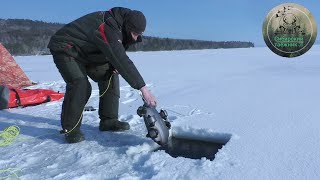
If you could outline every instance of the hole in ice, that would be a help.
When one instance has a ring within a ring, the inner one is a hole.
[[[185,138],[181,137],[176,137],[174,136],[170,138],[168,144],[164,146],[162,146],[154,151],[163,150],[171,156],[175,158],[178,157],[183,157],[193,159],[200,159],[204,157],[212,161],[215,157],[215,154],[230,140],[231,136],[230,134],[223,134],[225,135],[221,140],[221,138],[216,139],[204,138],[202,136],[202,139],[195,137],[196,138],[190,137]]]

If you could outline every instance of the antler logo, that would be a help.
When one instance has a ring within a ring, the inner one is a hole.
[[[279,27],[275,33],[278,34],[285,34],[304,33],[304,30],[301,30],[300,19],[296,16],[298,15],[293,14],[293,12],[289,12],[294,8],[290,6],[286,7],[282,7],[284,8],[282,10],[278,10],[278,13],[277,13],[275,18],[278,18],[279,20]]]

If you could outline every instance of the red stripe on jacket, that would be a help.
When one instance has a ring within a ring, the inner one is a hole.
[[[64,49],[64,51],[66,51],[74,46],[71,46],[73,45],[67,44]]]
[[[105,27],[103,22],[99,27],[99,30],[100,34],[102,37],[105,43],[108,44],[108,42],[105,32]]]

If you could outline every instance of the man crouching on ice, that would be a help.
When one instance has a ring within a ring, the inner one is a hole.
[[[80,129],[82,118],[82,112],[91,94],[92,87],[88,80],[88,76],[93,80],[98,83],[100,95],[99,103],[100,131],[121,131],[130,129],[129,123],[118,121],[119,98],[120,96],[118,73],[126,80],[131,87],[141,91],[146,103],[152,106],[156,106],[156,99],[147,88],[143,79],[136,67],[126,54],[126,51],[130,45],[142,41],[141,36],[146,27],[146,19],[142,12],[119,7],[115,7],[107,11],[95,12],[84,16],[66,25],[58,31],[52,36],[48,46],[52,54],[55,63],[66,84],[66,89],[65,96],[62,107],[61,120],[62,127],[65,138],[68,143],[76,143],[84,140],[84,136]],[[112,81],[108,89],[109,79]]]

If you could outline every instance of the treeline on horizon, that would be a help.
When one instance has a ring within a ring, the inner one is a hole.
[[[50,54],[49,49],[46,48],[51,36],[58,30],[65,24],[55,23],[49,23],[41,21],[36,21],[24,19],[0,19],[0,43],[4,45],[8,49],[11,54],[16,55],[41,55]],[[254,47],[254,44],[251,42],[229,41],[215,42],[217,41],[209,41],[186,39],[161,38],[157,37],[143,36],[143,42],[135,44],[129,48],[129,51],[151,51],[174,50],[208,49],[227,48],[245,48]]]

